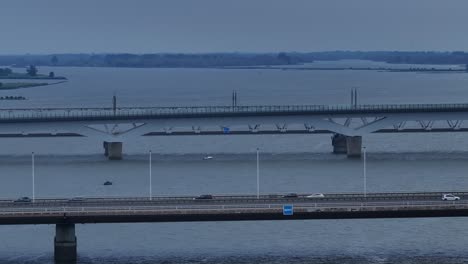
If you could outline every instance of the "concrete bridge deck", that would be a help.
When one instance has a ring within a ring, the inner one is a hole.
[[[410,113],[445,113],[468,112],[468,104],[382,104],[380,105],[357,105],[353,106],[345,105],[274,105],[252,106],[192,106],[158,107],[122,107],[114,109],[112,108],[33,108],[11,109],[0,109],[0,123],[20,121],[21,122],[76,121],[121,120],[150,119],[204,117],[238,117],[249,116],[314,115],[364,115]]]
[[[89,198],[79,201],[63,199],[39,199],[32,202],[15,202],[11,200],[0,200],[0,224],[42,224],[140,222],[206,221],[265,220],[296,219],[358,218],[391,217],[420,217],[463,216],[468,215],[468,192],[456,192],[462,201],[449,202],[441,200],[442,193],[393,193],[369,194],[365,197],[361,194],[326,194],[324,198],[307,198],[304,194],[296,198],[285,198],[279,195],[264,195],[257,199],[255,196],[216,196],[212,199],[204,200],[194,200],[194,197],[155,197],[151,200],[147,198]],[[286,217],[282,215],[282,206],[287,204],[294,205],[295,215]]]
[[[122,159],[123,142],[135,136],[236,135],[303,134],[317,134],[330,133],[334,134],[332,140],[333,152],[346,154],[350,157],[361,157],[362,137],[370,133],[421,133],[468,132],[468,104],[390,104],[388,105],[316,105],[220,106],[168,107],[73,108],[9,109],[0,109],[0,138],[21,137],[73,137],[77,136],[96,137],[102,140],[105,154],[110,159]]]

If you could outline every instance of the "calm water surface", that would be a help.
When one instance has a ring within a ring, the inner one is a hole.
[[[124,143],[125,161],[109,162],[102,155],[102,140],[97,138],[57,139],[0,139],[0,197],[30,196],[30,151],[37,152],[36,192],[39,197],[105,196],[144,196],[148,194],[147,150],[153,150],[153,192],[163,195],[218,193],[242,194],[255,192],[255,148],[261,147],[261,193],[297,192],[362,192],[362,165],[360,161],[332,155],[330,135],[266,136],[171,137],[136,138]],[[468,263],[466,218],[435,219],[328,220],[279,222],[239,222],[77,225],[79,263],[345,263]],[[359,87],[359,100],[363,103],[463,103],[468,101],[468,74],[429,74],[364,71],[226,70],[206,69],[122,69],[100,68],[47,68],[42,71],[53,71],[70,79],[66,84],[12,91],[2,91],[0,95],[23,95],[28,101],[1,101],[1,108],[17,107],[111,106],[111,96],[117,93],[119,105],[169,106],[174,105],[229,105],[232,90],[237,90],[240,104],[347,104],[351,87]],[[363,138],[369,152],[368,191],[447,191],[468,189],[468,134],[372,135]],[[54,226],[2,226],[0,230],[0,263],[52,263]],[[207,154],[213,155],[215,160],[205,161],[201,158]],[[101,186],[105,180],[113,180],[114,186]]]

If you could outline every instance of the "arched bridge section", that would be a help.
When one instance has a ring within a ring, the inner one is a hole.
[[[335,153],[346,153],[350,156],[360,156],[362,135],[373,133],[445,132],[463,132],[468,131],[468,104],[389,104],[385,105],[282,105],[250,106],[205,106],[183,107],[132,107],[110,108],[51,108],[29,109],[0,109],[0,137],[36,137],[75,136],[98,137],[103,140],[106,153],[112,159],[121,159],[122,143],[136,136],[222,135],[296,134],[307,134],[328,133],[333,134],[332,142]]]

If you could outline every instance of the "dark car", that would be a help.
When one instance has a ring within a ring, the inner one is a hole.
[[[281,196],[284,198],[298,198],[298,195],[295,193],[288,193],[288,194]]]
[[[31,202],[31,199],[28,197],[22,197],[16,200],[14,200],[14,202],[18,202],[22,203],[20,202],[26,203]]]
[[[202,195],[201,195],[192,199],[196,200],[209,200],[213,199],[213,196],[208,194],[204,194]]]

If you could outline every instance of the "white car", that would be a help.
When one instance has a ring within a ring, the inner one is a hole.
[[[306,196],[306,198],[324,198],[325,196],[324,194],[320,193],[316,193]]]
[[[442,200],[447,201],[455,201],[460,200],[460,197],[456,196],[455,196],[452,194],[443,194],[442,196]]]

